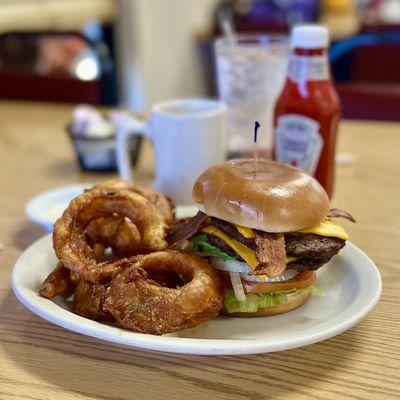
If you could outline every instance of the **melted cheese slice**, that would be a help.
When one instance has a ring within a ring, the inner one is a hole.
[[[342,238],[340,239],[347,240],[350,238],[349,237],[345,230],[334,222],[330,220],[324,220],[319,225],[301,230],[297,232],[304,233],[311,233],[322,236],[335,237]]]
[[[203,232],[213,235],[217,237],[222,240],[238,254],[253,270],[256,268],[259,263],[257,259],[254,251],[236,240],[227,235],[223,232],[214,226],[210,225],[202,229]],[[298,258],[292,257],[287,257],[287,263],[291,262],[296,260]]]
[[[224,241],[227,245],[233,249],[239,256],[243,258],[248,265],[253,269],[255,269],[259,263],[255,255],[255,252],[243,244],[227,235],[223,232],[214,226],[210,225],[202,229],[203,232],[213,235]]]
[[[311,233],[322,236],[335,237],[340,238],[344,240],[348,240],[349,236],[348,235],[343,228],[334,222],[330,220],[323,220],[319,225],[301,230],[297,232],[304,233]],[[235,225],[236,228],[241,235],[246,238],[255,238],[255,234],[253,229],[239,225]]]
[[[246,238],[255,238],[256,235],[255,234],[253,229],[251,228],[246,227],[239,225],[235,225],[236,228],[241,235]]]

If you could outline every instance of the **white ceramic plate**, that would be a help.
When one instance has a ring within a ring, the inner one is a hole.
[[[87,183],[82,184],[72,185],[42,193],[30,200],[25,209],[25,213],[30,220],[40,225],[45,229],[50,232],[53,230],[53,226],[55,222],[66,208],[71,200],[82,193],[86,189],[91,187],[94,185]]]
[[[38,290],[42,281],[55,266],[57,261],[52,248],[51,235],[47,235],[30,246],[19,258],[14,268],[12,279],[13,291],[21,302],[33,312],[45,319],[64,328],[97,338],[125,345],[154,350],[179,353],[209,355],[229,355],[271,352],[299,347],[318,342],[336,335],[352,327],[365,317],[378,301],[381,293],[381,277],[375,265],[362,251],[349,242],[344,249],[343,256],[336,256],[329,264],[318,271],[317,287],[324,289],[325,297],[313,296],[306,304],[294,311],[278,316],[248,319],[220,317],[191,329],[187,329],[173,334],[160,336],[140,334],[86,319],[71,312],[71,303],[61,295],[53,301],[38,296]],[[179,216],[191,215],[194,211],[192,207],[179,207]]]

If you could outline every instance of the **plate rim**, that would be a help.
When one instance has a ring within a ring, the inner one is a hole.
[[[262,339],[208,339],[173,337],[144,334],[133,332],[87,319],[77,315],[52,302],[59,310],[58,314],[49,312],[46,307],[40,306],[42,300],[51,301],[40,297],[33,298],[29,290],[19,284],[19,274],[25,263],[24,259],[37,247],[51,240],[51,232],[33,243],[20,255],[13,268],[11,282],[12,290],[20,302],[32,312],[42,318],[63,328],[98,339],[142,349],[166,352],[197,355],[231,355],[265,353],[291,349],[305,346],[325,340],[337,335],[353,327],[358,323],[373,309],[380,299],[382,288],[382,279],[378,269],[372,260],[360,249],[349,241],[346,245],[353,251],[357,252],[367,260],[369,271],[375,275],[376,286],[374,294],[363,308],[339,324],[289,342],[283,340],[272,344]]]
[[[80,189],[84,190],[93,186],[94,185],[90,183],[85,182],[81,183],[78,183],[62,186],[58,188],[47,190],[36,195],[29,200],[26,204],[24,208],[24,212],[28,219],[44,228],[48,231],[53,231],[53,223],[48,219],[43,218],[34,210],[37,208],[37,204],[47,198],[53,196],[58,193],[66,192],[70,190],[76,189]]]

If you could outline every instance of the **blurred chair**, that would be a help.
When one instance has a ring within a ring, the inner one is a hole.
[[[400,121],[400,31],[384,33],[368,34],[359,34],[334,44],[330,50],[330,59],[337,89],[342,102],[344,118],[351,118],[385,120]]]

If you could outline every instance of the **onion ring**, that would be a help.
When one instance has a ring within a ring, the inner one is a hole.
[[[142,253],[140,246],[141,242],[140,233],[134,223],[128,219],[110,215],[111,216],[102,217],[92,221],[86,229],[86,231],[93,244],[100,243],[113,249],[113,253],[119,258],[128,257]],[[161,193],[124,180],[112,180],[97,186],[89,190],[104,188],[118,190],[127,190],[141,195],[150,201],[164,217],[166,223],[171,225],[174,220],[174,209],[171,200]]]
[[[107,291],[103,309],[113,315],[121,327],[137,332],[155,334],[162,334],[196,326],[217,316],[223,305],[224,292],[221,280],[215,270],[203,259],[195,255],[173,251],[161,251],[120,261],[133,261],[131,265],[114,274]],[[167,287],[155,277],[162,275],[162,270],[184,277],[187,283],[180,287]]]
[[[113,239],[113,243],[112,247],[116,255],[121,258],[125,257],[129,257],[134,255],[139,254],[141,246],[141,236],[139,231],[135,224],[131,221],[125,218],[118,227],[117,231]]]
[[[61,262],[59,262],[56,267],[46,278],[41,285],[39,292],[41,296],[49,299],[63,293],[68,292],[73,289],[76,284],[71,276],[71,273],[69,269],[65,268]]]
[[[120,180],[112,180],[96,186],[90,190],[101,188],[113,189],[120,190],[128,190],[135,193],[139,194],[149,200],[161,213],[164,217],[166,223],[171,224],[175,220],[174,207],[172,200],[160,192],[154,190],[128,181],[119,179]]]
[[[100,262],[103,260],[105,252],[105,248],[103,244],[101,243],[94,243],[94,245],[92,246],[94,258],[95,258],[96,262]]]
[[[145,197],[131,191],[96,188],[86,192],[72,200],[68,207],[54,225],[53,244],[58,259],[69,269],[80,277],[84,277],[88,280],[94,282],[104,273],[109,275],[116,269],[112,262],[97,263],[92,249],[87,242],[86,227],[93,219],[111,215],[115,215],[121,218],[128,217],[136,226],[141,235],[141,250],[143,254],[148,252],[162,250],[168,246],[165,239],[167,227],[163,216]]]
[[[94,283],[81,279],[78,284],[75,291],[73,306],[73,311],[77,314],[90,319],[103,322],[115,322],[114,317],[109,313],[104,311],[103,307],[107,286],[98,283]]]
[[[133,256],[139,254],[141,250],[141,236],[135,224],[128,219],[110,215],[111,216],[102,217],[92,220],[86,228],[86,233],[94,244],[102,244],[107,247],[111,247],[116,256],[120,258]]]

